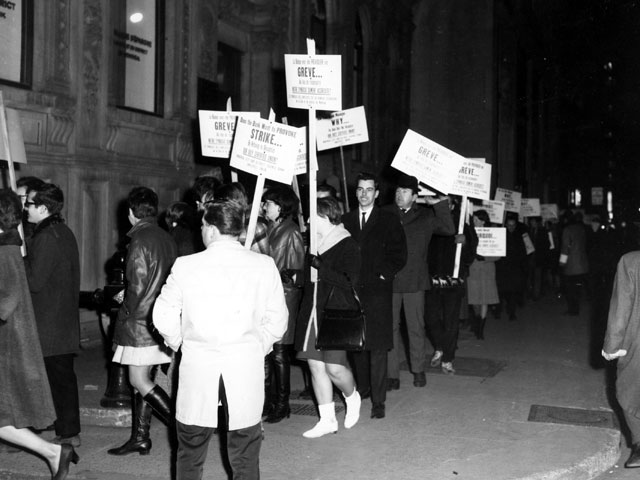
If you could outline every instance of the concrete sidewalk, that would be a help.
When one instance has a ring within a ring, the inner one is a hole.
[[[342,428],[343,410],[338,415],[341,428],[338,433],[313,440],[302,438],[301,433],[314,425],[317,419],[312,402],[294,398],[303,385],[300,368],[294,368],[292,374],[293,396],[291,417],[278,424],[266,424],[261,456],[262,480],[301,479],[492,479],[591,479],[615,464],[619,456],[620,433],[606,420],[612,416],[607,397],[604,370],[593,370],[588,364],[588,311],[579,317],[563,317],[564,304],[554,297],[525,305],[515,322],[490,318],[485,331],[486,341],[476,340],[467,330],[460,333],[455,376],[445,376],[437,370],[427,371],[427,388],[413,388],[411,373],[402,370],[400,390],[389,392],[387,400],[387,418],[380,420],[369,419],[371,401],[363,401],[360,423],[350,431]],[[166,428],[155,418],[152,425],[153,448],[149,456],[110,457],[105,450],[126,441],[129,434],[129,412],[103,409],[98,406],[107,381],[105,357],[99,348],[83,351],[77,361],[83,426],[80,464],[72,469],[71,479],[171,479],[171,456]],[[45,476],[46,467],[40,459],[24,453],[0,453],[0,478],[23,479]],[[218,437],[214,436],[205,468],[205,478],[227,478]],[[528,421],[534,404],[536,412],[547,412],[542,421]]]

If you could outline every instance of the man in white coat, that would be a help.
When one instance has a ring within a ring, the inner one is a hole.
[[[202,221],[202,236],[206,251],[177,259],[154,307],[153,322],[168,346],[174,350],[182,349],[176,410],[176,427],[178,439],[177,480],[201,479],[209,441],[214,429],[218,427],[218,403],[222,404],[228,428],[227,439],[228,456],[235,480],[259,479],[259,455],[262,438],[260,422],[264,398],[264,358],[270,351],[274,342],[279,341],[287,328],[288,314],[279,273],[272,258],[246,249],[237,241],[244,228],[243,207],[234,201],[216,201],[206,205]]]

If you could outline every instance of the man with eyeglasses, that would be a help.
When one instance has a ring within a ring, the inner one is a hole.
[[[21,200],[23,208],[30,192],[35,189],[45,184],[46,182],[34,176],[24,176],[26,177],[21,177],[16,181],[17,187],[16,192]],[[32,235],[35,225],[28,222],[26,209],[23,214],[22,224],[23,228],[24,237],[28,238]]]
[[[360,173],[357,178],[356,194],[359,207],[343,215],[343,224],[360,246],[362,260],[358,290],[364,308],[366,319],[366,330],[365,351],[352,354],[358,388],[363,399],[370,395],[372,400],[371,418],[384,418],[387,386],[387,352],[393,348],[392,294],[394,277],[405,265],[407,257],[407,249],[405,233],[398,217],[391,212],[379,208],[374,204],[379,195],[378,183],[374,175],[367,173]]]
[[[80,421],[77,379],[74,369],[74,358],[80,346],[79,307],[80,273],[78,248],[74,234],[65,224],[61,214],[65,198],[59,187],[52,184],[44,183],[30,190],[24,203],[28,222],[35,225],[33,233],[27,240],[27,256],[25,260],[28,281],[46,369],[57,417],[54,423],[56,435],[54,442],[80,446]]]

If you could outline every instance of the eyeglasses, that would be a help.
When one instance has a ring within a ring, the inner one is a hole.
[[[36,203],[32,201],[26,201],[24,204],[24,206],[28,208],[28,207],[32,205],[35,206],[36,206]]]

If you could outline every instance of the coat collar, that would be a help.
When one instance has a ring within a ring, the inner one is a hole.
[[[64,223],[63,218],[58,214],[53,214],[39,222],[36,226],[33,232],[32,236],[34,236],[46,228],[60,223]]]
[[[154,217],[148,217],[141,219],[125,234],[129,237],[133,237],[136,233],[152,225],[156,225],[158,223]]]

